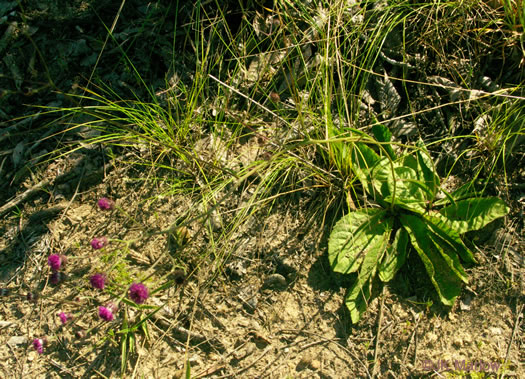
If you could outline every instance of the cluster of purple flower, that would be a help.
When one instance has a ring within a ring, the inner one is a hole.
[[[144,284],[140,283],[133,283],[129,289],[128,295],[131,300],[138,304],[143,304],[149,295],[149,290]],[[110,303],[105,306],[99,306],[99,317],[105,321],[112,321],[114,318],[114,314],[118,310],[118,306],[113,303]],[[91,279],[93,287],[98,288],[99,283],[95,280],[95,284],[93,284],[93,278],[100,274],[95,274]],[[97,277],[100,278],[101,276]]]
[[[64,255],[52,254],[48,258],[48,264],[52,271],[50,281],[54,284],[58,284],[61,280],[63,275],[59,270],[65,266],[67,260]],[[129,298],[137,304],[143,304],[149,296],[149,290],[143,283],[133,283],[129,288],[128,294]],[[114,315],[118,309],[118,305],[109,302],[106,306],[99,306],[98,310],[98,314],[101,319],[105,321],[113,321],[115,317]],[[106,284],[107,276],[103,273],[96,273],[90,277],[89,281],[92,287],[99,290],[104,290]],[[115,204],[113,200],[103,197],[97,203],[99,208],[104,211],[113,209]],[[33,341],[33,347],[39,354],[43,353],[47,341],[44,336],[43,338],[35,338]],[[104,236],[95,238],[91,242],[92,249],[100,249],[106,246],[108,242],[107,237]],[[74,317],[61,311],[58,315],[60,322],[64,325]]]
[[[58,285],[63,278],[63,273],[59,270],[66,265],[67,259],[64,255],[56,254],[51,254],[48,258],[48,264],[52,270],[49,280],[54,285]]]
[[[40,354],[44,353],[43,352],[44,347],[47,343],[47,340],[44,338],[35,338],[33,341],[33,346],[36,351]]]
[[[115,205],[114,201],[105,197],[103,197],[99,199],[97,203],[99,208],[104,211],[111,210],[113,209]],[[106,236],[102,236],[100,237],[96,237],[92,239],[91,244],[92,248],[96,250],[101,249],[107,245],[108,244],[108,240]]]
[[[63,312],[60,312],[58,315],[62,324],[65,325],[69,320],[73,318],[74,317],[70,314],[67,314]]]

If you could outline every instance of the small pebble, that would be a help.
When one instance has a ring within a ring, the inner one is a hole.
[[[225,267],[225,271],[226,273],[230,278],[232,280],[238,280],[242,278],[247,272],[246,265],[245,267],[245,262],[237,261],[236,261],[228,263]]]
[[[502,335],[503,333],[502,329],[498,327],[490,327],[489,330],[490,331],[492,335]]]
[[[13,346],[22,345],[27,343],[28,342],[28,338],[25,336],[13,336],[8,340],[7,344]]]
[[[312,370],[319,370],[321,366],[321,364],[319,360],[313,359],[310,363],[310,365],[309,365]]]
[[[468,295],[465,295],[464,299],[461,299],[460,304],[460,309],[463,311],[467,311],[471,309],[471,307],[472,297],[467,294]]]
[[[11,321],[0,321],[0,329],[2,329],[8,327],[12,325],[13,325],[15,324]]]
[[[189,358],[189,362],[192,367],[200,364],[201,362],[201,360],[199,356],[197,355],[193,355],[193,356]]]

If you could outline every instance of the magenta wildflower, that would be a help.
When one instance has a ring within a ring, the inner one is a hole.
[[[117,306],[111,303],[106,306],[107,307],[100,306],[99,309],[99,317],[106,321],[112,321],[114,318],[114,312],[116,312],[117,308]]]
[[[46,342],[45,338],[35,338],[33,341],[33,345],[34,349],[39,353],[37,354],[42,354],[45,346]]]
[[[106,276],[103,274],[98,273],[90,277],[90,282],[92,286],[93,287],[97,289],[103,290],[105,286]]]
[[[74,317],[70,314],[67,314],[63,312],[60,312],[58,315],[62,324],[64,325],[65,324],[71,319]]]
[[[93,238],[92,242],[91,240],[91,245],[93,249],[100,249],[107,245],[108,241],[106,237],[101,237],[97,238]]]
[[[114,201],[105,197],[103,197],[99,199],[97,203],[100,209],[103,210],[109,210],[113,209],[115,204]]]
[[[60,255],[56,254],[51,254],[48,258],[48,264],[53,271],[58,271],[60,268],[62,264],[62,259]]]
[[[148,288],[143,284],[141,283],[133,283],[130,287],[129,292],[129,296],[135,303],[140,304],[144,303],[144,301],[148,298],[149,294]]]

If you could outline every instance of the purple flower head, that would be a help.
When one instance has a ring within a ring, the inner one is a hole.
[[[44,338],[35,338],[33,341],[33,345],[34,349],[39,353],[37,354],[42,354],[44,349],[44,347],[46,344],[46,339]]]
[[[97,203],[100,209],[103,210],[109,210],[113,209],[115,204],[114,201],[105,197],[103,197],[99,199]]]
[[[64,325],[65,324],[71,319],[74,317],[70,314],[67,314],[63,312],[60,312],[58,315],[62,324]]]
[[[48,258],[48,264],[53,271],[58,271],[60,268],[62,264],[62,259],[60,255],[56,254],[51,254]]]
[[[106,276],[103,274],[98,273],[90,277],[90,282],[92,286],[93,287],[97,289],[103,290],[105,286]]]
[[[95,238],[91,241],[91,245],[93,249],[100,249],[107,245],[108,241],[106,237],[102,236],[104,237]]]
[[[148,288],[143,284],[141,283],[134,283],[130,286],[129,291],[129,296],[131,300],[138,304],[142,304],[148,298],[149,294]]]
[[[106,307],[100,306],[99,309],[99,317],[106,321],[111,321],[115,318],[114,317],[112,309],[109,309],[112,307]]]

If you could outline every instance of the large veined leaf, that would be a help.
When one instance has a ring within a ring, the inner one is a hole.
[[[416,155],[418,162],[419,171],[421,175],[420,179],[424,180],[426,188],[429,188],[431,192],[429,200],[433,200],[439,190],[440,182],[439,176],[436,173],[431,159],[428,152],[425,148],[423,151],[417,151]]]
[[[396,166],[394,161],[392,161],[385,157],[382,157],[370,173],[370,179],[375,190],[379,195],[382,199],[383,198],[390,195],[388,184],[388,181],[391,176],[391,172]],[[388,173],[390,169],[390,174]]]
[[[375,249],[365,256],[357,278],[353,285],[350,288],[345,298],[345,303],[350,313],[351,319],[354,324],[358,322],[363,314],[366,310],[372,294],[372,282],[376,271],[377,263],[380,258],[381,253],[379,249]]]
[[[395,161],[396,157],[394,150],[389,142],[391,142],[392,134],[389,129],[385,126],[377,122],[374,116],[373,120],[375,123],[372,127],[372,132],[377,141],[385,143],[383,147],[388,156]]]
[[[467,283],[467,279],[456,252],[446,250],[448,246],[440,245],[439,236],[433,235],[433,231],[429,228],[422,218],[413,215],[403,214],[400,218],[402,225],[408,232],[412,244],[422,260],[429,276],[443,304],[451,306],[454,304],[456,298],[460,293],[462,281]]]
[[[447,225],[451,229],[455,230],[458,234],[462,234],[466,232],[480,229],[496,219],[504,216],[510,211],[507,206],[501,199],[494,197],[486,198],[473,198],[457,201],[452,205],[442,208],[439,212],[442,217],[439,217],[441,221]]]
[[[356,143],[353,145],[352,156],[352,170],[356,176],[360,181],[365,191],[370,191],[369,184],[369,177],[371,169],[373,168],[380,159],[380,156],[370,147],[363,143]]]
[[[439,189],[440,180],[438,175],[437,175],[430,155],[423,142],[419,141],[417,145],[419,149],[412,155],[407,155],[403,160],[403,165],[410,167],[415,170],[419,181],[420,181],[424,184],[426,199],[430,201],[434,200],[435,195]]]
[[[374,186],[385,202],[394,204],[406,209],[422,214],[426,211],[427,196],[425,195],[430,191],[426,187],[423,181],[419,180],[417,173],[413,168],[406,166],[400,166],[398,162],[392,162],[385,158],[376,165],[371,174]]]
[[[345,274],[355,272],[359,269],[364,260],[368,255],[381,257],[388,244],[388,240],[392,229],[393,219],[387,216],[387,211],[379,209],[360,209],[344,216],[337,222],[332,231],[329,239],[328,248],[328,255],[331,267],[336,272]]]
[[[331,122],[328,128],[328,138],[337,138],[329,143],[329,150],[330,158],[342,174],[347,176],[353,173],[361,182],[366,189],[367,185],[367,178],[370,170],[381,157],[376,152],[365,143],[341,139],[338,140],[339,137],[348,137],[353,136],[367,140],[373,141],[361,131],[355,129],[347,128],[338,129]]]
[[[445,197],[434,202],[433,205],[436,206],[447,206],[451,204],[455,204],[456,201],[467,199],[480,198],[483,196],[483,192],[477,190],[475,184],[469,180],[468,182],[464,184],[450,193],[446,192],[442,187],[441,190],[445,195]]]
[[[418,179],[417,174],[414,170],[408,167],[395,167],[393,175],[390,170],[388,184],[390,195],[385,197],[385,201],[396,204],[406,209],[420,213],[424,213],[426,209],[426,200],[424,184]]]
[[[458,253],[448,241],[444,239],[439,235],[434,233],[429,233],[427,235],[434,244],[436,249],[441,253],[442,258],[446,261],[448,266],[464,283],[468,283],[468,277],[462,266],[459,258]],[[429,226],[428,230],[433,230]]]
[[[395,275],[405,262],[407,254],[409,238],[408,234],[404,228],[399,228],[396,233],[393,243],[387,247],[387,250],[378,266],[379,278],[384,282],[389,282]]]
[[[464,244],[461,239],[459,235],[454,229],[450,228],[448,224],[442,221],[442,216],[437,212],[437,216],[430,214],[424,216],[428,226],[430,230],[442,240],[442,244],[448,244],[450,249],[456,252],[465,262],[470,263],[477,263],[472,253]]]
[[[413,170],[414,182],[418,185],[419,191],[418,196],[424,200],[424,203],[432,201],[435,197],[437,190],[438,186],[430,179],[426,178],[418,162],[417,154],[416,156],[408,156],[403,159],[403,163],[401,167],[409,168]]]

